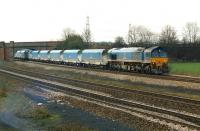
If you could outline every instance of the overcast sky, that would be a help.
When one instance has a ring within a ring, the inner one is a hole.
[[[69,27],[73,29],[78,33],[82,33],[85,26],[86,16],[90,16],[90,23],[94,41],[113,41],[116,36],[121,36],[126,37],[128,30],[128,26],[130,22],[133,25],[143,25],[155,32],[159,32],[165,24],[169,24],[173,26],[177,29],[178,33],[181,34],[182,29],[186,22],[197,22],[200,27],[200,0],[0,0],[0,41],[35,41],[54,40],[58,40],[61,38],[62,30]]]

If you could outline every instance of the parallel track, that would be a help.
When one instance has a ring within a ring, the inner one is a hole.
[[[147,91],[138,90],[125,88],[117,86],[113,86],[105,84],[101,84],[88,81],[84,81],[70,78],[62,77],[54,75],[45,74],[36,72],[23,70],[10,67],[7,66],[5,69],[10,69],[8,70],[20,73],[22,72],[26,74],[30,74],[35,77],[40,76],[40,78],[42,78],[59,82],[74,85],[78,85],[76,84],[81,83],[82,86],[90,88],[95,86],[96,87],[102,89],[106,89],[106,88],[117,92],[130,93],[138,94],[146,96],[150,96],[152,97],[161,99],[174,102],[177,102],[189,105],[200,106],[200,100],[198,100],[186,98],[175,96],[164,94],[157,93],[153,92]]]
[[[64,92],[71,95],[75,95],[84,98],[89,99],[95,101],[102,102],[102,103],[111,105],[117,107],[123,108],[127,110],[131,110],[133,113],[135,110],[131,108],[140,108],[146,110],[170,115],[181,118],[182,119],[195,123],[196,124],[193,124],[183,123],[172,119],[156,116],[157,118],[164,119],[167,121],[171,121],[177,123],[190,127],[197,129],[200,129],[200,118],[191,115],[180,113],[181,112],[176,112],[169,110],[151,106],[143,104],[125,100],[109,96],[92,92],[84,90],[82,90],[79,88],[75,88],[65,87],[65,86],[53,83],[50,81],[47,82],[45,79],[41,79],[34,77],[26,75],[21,75],[22,71],[19,75],[19,73],[9,72],[11,71],[0,70],[0,71],[14,76],[18,78],[19,79],[28,80],[38,84],[45,85],[50,89],[57,90]],[[155,117],[155,116],[153,114],[152,116]],[[151,114],[147,114],[149,115],[151,116]]]
[[[145,77],[157,79],[169,80],[176,81],[187,82],[200,83],[200,77],[183,76],[179,75],[173,75],[165,74],[161,75],[147,74],[138,73],[131,71],[133,72],[122,71],[118,71],[108,70],[100,68],[91,68],[75,66],[64,65],[48,63],[32,61],[27,61],[30,62],[44,65],[48,65],[60,67],[76,69],[85,70],[101,72],[104,71],[102,72],[109,73],[118,74],[134,76],[141,77]]]

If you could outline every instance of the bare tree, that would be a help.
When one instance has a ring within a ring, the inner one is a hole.
[[[175,27],[169,26],[171,25],[166,25],[162,30],[161,34],[160,35],[159,42],[162,44],[175,44],[177,41],[177,35],[175,34],[177,34],[174,28]]]
[[[131,26],[131,23],[129,26],[128,38],[128,42],[129,44],[136,43],[137,43],[138,39],[138,38],[137,34],[138,36],[137,31],[137,26]]]
[[[150,30],[143,26],[131,26],[129,30],[128,38],[129,42],[129,44],[132,43],[130,44],[137,43],[144,43],[142,44],[147,43],[153,43],[154,37],[153,39],[154,33],[150,31]]]
[[[72,36],[76,34],[75,31],[70,28],[65,28],[63,31],[62,35],[62,39],[65,40],[69,38],[71,36]]]
[[[192,22],[190,22],[186,24],[184,28],[183,37],[183,41],[186,42],[193,43],[197,43],[197,42],[199,38],[197,37],[199,37],[200,29],[197,24],[198,23]]]
[[[139,26],[138,29],[139,37],[139,41],[142,43],[152,43],[152,36],[154,35],[150,30],[143,26]]]

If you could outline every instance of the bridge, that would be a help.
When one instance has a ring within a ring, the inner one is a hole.
[[[0,43],[0,60],[12,60],[14,55],[17,50],[22,49],[34,49],[41,50],[43,49],[48,50],[55,49],[58,44],[62,44],[64,42],[62,41],[44,41],[28,42],[17,42],[11,41],[7,43],[3,41],[1,42]]]

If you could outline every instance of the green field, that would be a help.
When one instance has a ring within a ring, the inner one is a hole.
[[[200,63],[171,63],[169,64],[170,68],[170,73],[173,74],[180,74],[187,75],[200,76]]]

